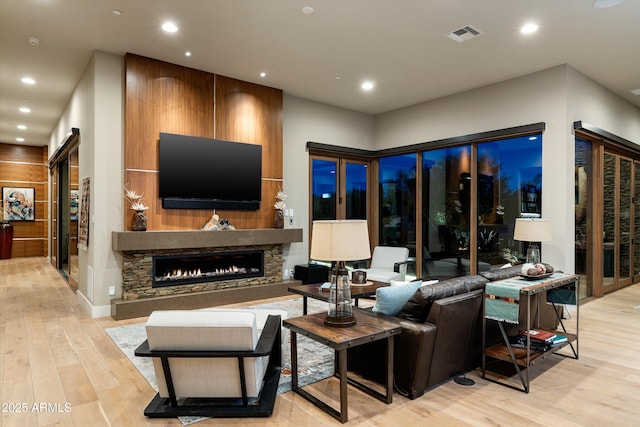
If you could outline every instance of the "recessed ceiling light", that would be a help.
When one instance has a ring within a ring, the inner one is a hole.
[[[25,140],[25,139],[21,137],[17,137],[16,140],[18,142],[24,142]]]
[[[593,3],[593,7],[598,8],[607,8],[615,6],[622,3],[625,0],[595,0]]]
[[[40,45],[40,41],[38,38],[34,37],[29,37],[28,40],[28,44],[32,46],[38,46]]]
[[[18,125],[17,124],[17,128],[21,130],[26,130],[27,128],[27,126],[22,124]]]
[[[259,74],[261,78],[262,76],[263,78],[266,77],[267,73],[266,75],[266,72],[262,72]]]
[[[534,23],[528,23],[521,27],[521,33],[526,34],[530,34],[536,32],[538,29],[538,25]]]
[[[337,80],[340,80],[341,78],[341,76],[335,76],[336,81]]]
[[[114,10],[113,8],[112,13],[117,16],[121,16],[123,14],[121,10],[115,9]]]
[[[366,91],[372,90],[374,87],[374,83],[371,81],[366,81],[361,84],[361,89],[362,89]]]
[[[162,28],[165,32],[174,33],[178,31],[178,27],[172,22],[165,22],[162,26]]]
[[[632,90],[631,89],[631,93],[635,95],[640,96],[640,88]]]
[[[19,110],[20,112],[25,113],[30,113],[31,111],[31,109],[27,107],[20,107]]]
[[[309,15],[314,13],[314,9],[313,8],[309,6],[306,6],[301,9],[302,14]]]
[[[20,80],[24,83],[30,85],[34,85],[36,82],[33,78],[29,77],[24,77]]]
[[[185,56],[190,57],[192,55],[190,51],[186,51],[185,54]]]

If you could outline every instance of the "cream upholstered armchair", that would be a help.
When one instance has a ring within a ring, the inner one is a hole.
[[[374,248],[369,268],[364,270],[367,274],[367,280],[377,281],[381,282],[388,283],[392,280],[404,281],[406,275],[409,253],[409,249],[402,247],[378,246]]]
[[[216,417],[249,417],[270,416],[273,410],[281,368],[281,325],[282,311],[239,309],[208,309],[204,310],[178,310],[156,311],[149,316],[146,326],[147,339],[135,352],[136,356],[152,357],[159,390],[144,412],[149,417],[203,416]]]

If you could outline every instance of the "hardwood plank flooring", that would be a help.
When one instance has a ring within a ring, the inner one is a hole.
[[[75,295],[45,258],[19,258],[0,262],[0,426],[181,426],[180,421],[172,419],[162,420],[144,418],[143,410],[155,392],[105,333],[105,328],[145,321],[145,318],[116,321],[111,318],[92,319],[80,308]],[[449,382],[412,401],[396,393],[392,405],[386,405],[354,389],[349,388],[349,424],[367,426],[401,426],[420,425],[455,426],[632,426],[640,424],[640,308],[640,283],[584,304],[580,309],[580,360],[573,360],[553,356],[538,360],[533,370],[530,394],[521,393],[481,379],[479,370],[468,374],[477,384],[465,387]],[[316,426],[339,425],[335,420],[297,395],[286,393],[278,396],[273,417],[263,419],[220,419],[204,421],[197,426]],[[338,403],[338,382],[331,379],[313,385],[311,391],[334,405]]]

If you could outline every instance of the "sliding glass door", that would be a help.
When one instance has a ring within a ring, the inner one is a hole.
[[[575,145],[575,166],[574,170],[575,190],[575,216],[574,231],[575,235],[574,252],[575,259],[574,263],[575,273],[580,276],[580,299],[593,296],[593,280],[592,269],[594,252],[593,247],[592,225],[593,205],[593,158],[592,143],[587,140],[576,138]]]
[[[632,206],[634,193],[630,190],[636,187],[633,183],[633,164],[631,159],[612,152],[605,152],[603,162],[603,247],[603,293],[616,290],[631,283],[632,279],[633,253],[631,234],[632,226]]]

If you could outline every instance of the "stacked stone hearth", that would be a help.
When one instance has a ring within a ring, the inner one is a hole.
[[[180,306],[215,305],[224,301],[228,304],[256,296],[268,297],[273,293],[286,293],[287,281],[283,280],[283,273],[285,246],[295,242],[302,242],[302,229],[253,229],[249,230],[207,231],[158,231],[136,232],[112,232],[112,249],[122,256],[122,297],[112,300],[112,315],[117,319],[121,316],[139,316],[157,307],[170,307],[175,308]],[[264,255],[262,270],[263,274],[259,277],[244,276],[232,277],[227,276],[219,280],[207,282],[204,277],[201,282],[186,282],[153,287],[153,258],[160,256],[191,255],[208,255],[236,253],[244,251],[262,251]],[[144,308],[137,311],[132,308],[134,306]],[[173,302],[169,304],[166,300],[170,298]]]
[[[259,285],[274,284],[282,281],[283,251],[282,245],[277,244],[273,245],[242,246],[242,250],[259,250],[264,251],[264,277],[238,278],[209,282],[185,284],[157,287],[152,287],[152,261],[154,256],[204,254],[210,254],[232,252],[239,249],[236,247],[197,248],[193,249],[174,249],[135,251],[123,251],[122,284],[122,300],[131,300],[163,296],[189,294],[193,293]]]

